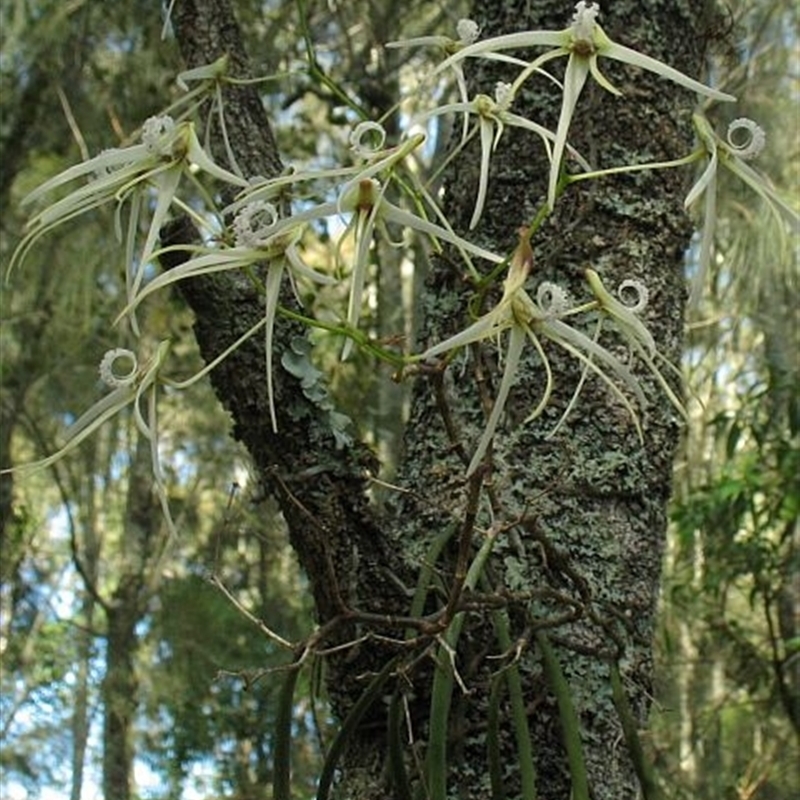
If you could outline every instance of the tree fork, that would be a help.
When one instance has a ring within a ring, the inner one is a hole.
[[[494,677],[510,657],[521,675],[539,782],[548,797],[567,800],[572,786],[554,686],[547,684],[557,662],[560,693],[568,686],[582,737],[589,786],[596,800],[634,798],[638,790],[634,766],[623,745],[623,728],[611,698],[611,665],[620,660],[620,677],[640,725],[646,716],[652,672],[652,634],[677,426],[668,403],[645,374],[639,376],[651,402],[642,448],[625,413],[599,382],[587,381],[580,406],[554,438],[548,435],[570,401],[581,370],[562,353],[551,354],[558,385],[547,413],[534,423],[521,425],[542,382],[536,363],[525,363],[505,409],[510,424],[494,438],[493,467],[482,488],[476,531],[504,530],[484,571],[488,603],[471,602],[453,664],[468,693],[453,692],[446,767],[465,800],[485,800],[490,796],[488,752],[500,748],[503,763],[513,764],[518,752],[508,729],[487,748],[486,734]],[[320,622],[331,621],[345,608],[385,614],[408,611],[399,585],[423,570],[432,540],[464,522],[470,504],[462,459],[484,426],[483,382],[497,383],[496,357],[481,345],[457,386],[451,378],[418,381],[397,482],[407,490],[387,503],[387,514],[379,518],[365,499],[372,456],[362,444],[339,450],[324,419],[293,377],[275,368],[278,433],[272,431],[265,385],[263,343],[251,338],[210,374],[215,390],[234,417],[236,436],[248,446],[262,480],[279,498],[293,544],[313,586]],[[691,230],[682,208],[684,175],[673,171],[611,178],[569,190],[533,241],[537,277],[558,280],[577,295],[585,294],[584,269],[591,264],[611,287],[632,274],[646,283],[653,298],[647,323],[663,353],[677,360],[682,344],[684,289],[682,263]],[[571,142],[600,168],[639,161],[643,146],[660,161],[682,155],[691,137],[691,97],[654,77],[612,66],[606,72],[627,96],[613,99],[592,86],[580,102]],[[547,160],[508,130],[492,164],[493,176],[478,237],[501,251],[510,252],[518,225],[529,220],[547,196]],[[605,11],[603,26],[610,35],[692,74],[702,63],[701,20],[680,1],[668,4],[620,2]],[[184,294],[195,311],[198,343],[208,361],[225,349],[263,316],[262,301],[250,284],[231,274],[186,283]],[[224,0],[176,3],[172,22],[188,67],[202,66],[227,53],[236,77],[248,77],[246,57],[230,4]],[[251,86],[225,87],[226,127],[237,161],[247,175],[275,176],[281,163],[258,94]],[[359,800],[385,799],[386,709],[376,703],[377,713],[364,715],[343,755],[337,797]],[[463,327],[470,289],[442,257],[431,272],[422,301],[424,341],[441,340]],[[385,649],[357,647],[340,651],[330,664],[328,689],[340,714],[357,704],[369,678],[386,665]],[[485,36],[530,27],[562,29],[570,9],[550,0],[531,10],[523,1],[476,4]],[[408,661],[397,680],[413,742],[407,758],[427,736],[432,670],[447,667],[423,657]],[[474,200],[475,176],[467,158],[449,184],[448,213],[456,231],[467,229]],[[537,117],[555,126],[559,98],[545,89],[521,93],[518,111],[537,109]],[[450,541],[432,575],[444,591],[430,593],[429,603],[444,605],[459,554]],[[507,609],[515,652],[501,652],[491,614],[499,601]],[[284,318],[276,322],[275,340],[287,344],[303,330]],[[492,68],[470,76],[484,92],[503,74]],[[531,633],[548,628],[548,669]],[[342,631],[341,643],[370,629],[354,625]],[[511,797],[520,790],[517,776],[505,780]],[[218,133],[215,155],[225,161]]]

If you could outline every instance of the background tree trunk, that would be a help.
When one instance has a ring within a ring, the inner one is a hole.
[[[142,620],[158,576],[153,567],[163,546],[159,533],[163,524],[161,508],[152,491],[153,482],[149,444],[143,436],[137,433],[129,474],[123,535],[125,556],[122,571],[109,601],[103,604],[106,618],[105,651],[105,674],[102,686],[103,712],[103,750],[102,777],[104,797],[125,800],[132,799],[134,755],[134,725],[139,702],[138,690],[139,682],[135,664],[139,641],[137,626]]]
[[[543,390],[542,368],[530,358],[523,367],[495,440],[492,472],[467,483],[464,463],[479,437],[499,379],[497,350],[481,344],[442,375],[418,379],[397,482],[405,491],[390,499],[381,518],[365,500],[365,470],[376,466],[360,444],[338,450],[324,414],[304,397],[294,376],[275,369],[279,433],[271,432],[263,377],[263,344],[250,339],[211,374],[216,390],[234,417],[236,434],[248,446],[263,482],[278,497],[297,553],[311,581],[320,623],[329,623],[327,645],[367,636],[372,626],[357,612],[408,614],[404,585],[413,587],[435,537],[451,529],[456,533],[436,566],[443,593],[432,593],[427,611],[434,613],[446,603],[460,549],[471,560],[486,528],[502,527],[481,590],[507,605],[511,641],[516,644],[542,797],[569,799],[570,781],[557,705],[534,638],[545,630],[566,677],[579,716],[592,796],[597,800],[636,798],[637,783],[609,686],[611,664],[618,664],[639,724],[645,721],[652,677],[652,633],[678,424],[661,391],[632,363],[649,396],[642,448],[630,417],[600,381],[588,378],[577,406],[555,437],[549,435],[569,403],[580,376],[580,366],[554,348],[547,349],[557,381],[552,401],[540,421],[522,424]],[[663,355],[676,362],[681,352],[684,294],[683,257],[691,231],[682,209],[686,175],[671,171],[607,179],[569,190],[534,240],[535,268],[531,283],[551,279],[586,298],[582,270],[591,264],[611,290],[627,277],[644,281],[652,298],[645,319]],[[603,72],[626,94],[617,99],[590,82],[578,106],[570,140],[597,168],[683,156],[691,140],[692,96],[653,76],[602,62]],[[467,695],[456,689],[450,709],[449,772],[462,800],[490,797],[486,722],[492,678],[508,659],[497,639],[490,603],[471,604],[455,662]],[[548,163],[537,142],[507,130],[494,157],[489,196],[477,240],[503,253],[516,244],[516,231],[545,200]],[[694,75],[702,68],[703,21],[683,3],[621,2],[603,8],[603,27],[611,37]],[[203,355],[210,360],[262,316],[262,300],[231,275],[187,283],[184,291],[197,316],[196,331]],[[234,75],[247,76],[247,65],[227,0],[176,3],[172,21],[189,68],[214,61],[223,51],[233,54]],[[337,798],[386,800],[386,709],[379,700],[352,735],[343,758]],[[275,175],[280,164],[255,90],[245,86],[229,91],[232,112],[227,123],[237,160],[247,174]],[[459,269],[443,258],[433,265],[423,299],[422,347],[465,327],[470,292]],[[344,716],[390,657],[404,650],[374,641],[368,646],[353,646],[328,659],[328,688],[336,713]],[[474,15],[486,36],[527,28],[561,29],[569,22],[563,2],[478,2]],[[380,695],[402,694],[416,745],[427,740],[433,658],[408,658]],[[478,160],[471,150],[455,161],[448,188],[447,212],[456,230],[464,231],[474,203]],[[545,84],[533,83],[514,109],[555,128],[560,97]],[[508,796],[519,792],[518,755],[508,723],[498,736]],[[490,94],[501,73],[486,69],[470,75],[474,89]],[[274,339],[284,347],[303,331],[279,320]],[[192,236],[178,225],[165,232],[170,243]]]

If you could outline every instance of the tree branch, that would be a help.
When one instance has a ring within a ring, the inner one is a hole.
[[[281,347],[286,352],[294,338],[306,336],[301,324],[280,317],[275,324],[274,393],[278,432],[272,431],[265,377],[265,341],[253,337],[240,346],[211,373],[213,388],[234,419],[234,435],[247,446],[264,486],[276,495],[287,523],[291,541],[311,581],[320,620],[334,616],[342,601],[351,606],[356,585],[364,582],[365,572],[352,553],[358,551],[378,573],[389,563],[382,535],[365,496],[370,468],[375,471],[374,456],[359,442],[343,447],[334,436],[329,413],[304,395],[299,380],[281,367]],[[241,275],[222,273],[180,283],[183,294],[196,315],[195,332],[202,355],[209,362],[257,323],[264,313],[264,299]],[[227,54],[230,74],[238,78],[251,77],[241,33],[229,0],[184,0],[173,8],[172,25],[188,69],[208,64]],[[226,131],[236,162],[246,176],[275,177],[282,167],[271,128],[256,88],[252,84],[224,85],[223,92]],[[164,244],[192,243],[197,235],[189,221],[177,219],[161,232]],[[221,164],[228,160],[218,124],[212,131],[212,151]],[[181,254],[165,262],[167,268],[178,266]],[[378,582],[385,589],[385,579]]]

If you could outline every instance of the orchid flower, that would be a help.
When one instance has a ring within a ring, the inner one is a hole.
[[[774,217],[780,224],[781,214],[795,232],[800,230],[800,215],[784,201],[766,179],[746,163],[760,154],[766,143],[766,134],[754,121],[740,117],[729,124],[726,141],[717,136],[707,118],[700,113],[696,113],[693,117],[695,128],[708,160],[708,164],[686,197],[685,205],[688,209],[704,194],[703,222],[697,273],[691,295],[691,303],[696,304],[704,285],[713,246],[716,225],[717,183],[718,169],[721,164],[752,188],[766,203]],[[745,131],[745,140],[736,142],[740,131]]]
[[[367,121],[358,124],[350,134],[350,145],[359,163],[344,168],[290,172],[279,177],[254,183],[225,210],[225,214],[236,213],[253,200],[272,200],[283,195],[294,186],[347,179],[337,187],[338,201],[318,204],[287,217],[273,233],[278,233],[297,222],[319,221],[327,217],[353,215],[343,235],[350,235],[358,228],[357,242],[369,242],[375,225],[384,228],[386,220],[405,229],[413,229],[428,236],[434,241],[442,240],[455,247],[476,279],[480,277],[470,261],[472,255],[498,262],[499,257],[469,243],[455,233],[433,197],[411,173],[411,187],[423,200],[417,204],[418,213],[412,214],[389,202],[384,196],[388,184],[404,161],[414,153],[425,141],[426,135],[418,132],[394,147],[385,148],[385,131],[378,123]],[[375,205],[376,198],[380,201],[380,213],[376,214],[368,230],[366,212]],[[368,247],[362,246],[355,264],[363,268]],[[430,222],[425,215],[429,208],[441,224]],[[370,187],[379,186],[380,190],[373,200]]]
[[[161,341],[152,357],[141,363],[133,351],[123,348],[114,348],[105,353],[99,368],[100,379],[112,390],[86,411],[66,430],[64,443],[60,449],[46,458],[4,471],[9,472],[30,472],[49,467],[63,459],[114,416],[128,406],[132,408],[134,422],[138,430],[148,441],[150,445],[154,483],[170,534],[175,536],[176,532],[169,508],[166,483],[160,463],[158,448],[157,407],[157,395],[158,385],[161,381],[160,373],[169,351],[169,341]],[[142,409],[142,404],[146,404],[146,413]]]
[[[658,352],[652,335],[639,317],[649,302],[649,293],[647,287],[638,280],[626,279],[619,285],[618,292],[620,299],[615,298],[606,288],[597,272],[588,268],[585,273],[588,284],[596,299],[598,307],[606,317],[611,319],[617,329],[632,349],[646,365],[674,407],[682,417],[687,418],[687,413],[683,404],[663,376],[655,361],[656,357],[666,361]],[[636,294],[636,300],[631,305],[622,300],[626,292],[632,292]],[[680,371],[673,367],[674,371],[680,375]]]
[[[540,334],[563,348],[604,381],[629,412],[639,431],[638,418],[630,402],[605,371],[595,364],[595,358],[602,363],[633,392],[641,408],[645,407],[645,398],[637,380],[623,363],[607,350],[560,319],[572,313],[566,293],[559,286],[546,282],[541,283],[535,302],[523,288],[534,262],[526,227],[520,230],[520,242],[512,255],[501,299],[495,307],[459,333],[429,348],[416,358],[423,361],[482,340],[494,338],[509,330],[508,343],[504,357],[505,365],[497,395],[485,427],[467,470],[468,476],[474,473],[483,459],[492,440],[510,391],[516,379],[525,339],[532,343],[544,367],[546,379],[541,399],[524,422],[528,422],[539,416],[547,404],[552,390],[553,377],[549,362],[539,338]]]
[[[273,201],[286,195],[294,186],[306,184],[311,185],[335,180],[339,182],[338,195],[343,196],[351,186],[356,185],[362,180],[390,172],[396,168],[425,142],[426,136],[420,133],[412,136],[395,146],[384,148],[386,133],[380,124],[369,121],[361,121],[351,132],[349,138],[350,148],[356,157],[357,163],[348,166],[326,169],[298,170],[290,169],[281,175],[269,179],[259,178],[251,180],[245,190],[222,212],[226,215],[238,213],[245,205],[257,200]],[[349,179],[341,185],[342,177]]]
[[[390,42],[383,45],[388,48],[425,47],[431,46],[439,48],[448,56],[455,54],[461,49],[478,41],[480,34],[480,29],[477,23],[469,19],[460,19],[456,25],[457,39],[441,35],[425,36]],[[455,77],[459,96],[462,104],[468,105],[469,101],[466,82],[461,64],[455,61],[451,67]],[[514,64],[525,66],[526,62],[504,54],[492,54],[492,58]],[[465,112],[463,123],[462,141],[466,138],[468,127],[468,116]]]
[[[173,249],[192,252],[196,255],[176,267],[159,275],[147,284],[121,313],[120,317],[130,312],[149,295],[181,280],[221,271],[242,270],[267,263],[268,267],[265,284],[266,371],[269,406],[273,430],[277,432],[277,422],[274,403],[272,362],[274,321],[276,316],[282,278],[287,272],[299,303],[300,299],[295,282],[296,278],[303,278],[317,283],[330,285],[337,282],[333,277],[320,273],[305,265],[297,248],[303,231],[302,223],[276,234],[272,232],[278,220],[278,210],[271,204],[261,201],[254,201],[240,210],[233,222],[235,246],[231,248],[214,248],[182,245],[157,251],[155,256]]]
[[[556,141],[556,134],[539,124],[511,112],[508,108],[513,98],[510,84],[498,82],[495,88],[495,99],[481,93],[468,103],[463,102],[447,104],[419,117],[421,122],[433,116],[454,112],[465,114],[465,120],[473,113],[477,118],[477,129],[480,135],[481,145],[481,159],[477,199],[469,227],[474,230],[480,220],[484,206],[488,185],[489,167],[491,156],[500,141],[506,125],[520,128],[533,132],[542,138],[549,158],[552,160],[552,152],[551,143]],[[577,151],[569,147],[570,152],[585,170],[589,170],[590,166]]]
[[[353,214],[345,233],[352,233],[355,247],[355,256],[351,271],[351,284],[346,321],[351,328],[356,328],[359,320],[368,266],[369,251],[376,225],[382,228],[388,239],[385,227],[386,222],[394,223],[405,230],[412,229],[438,240],[447,242],[468,253],[496,263],[503,263],[502,257],[463,239],[452,232],[393,204],[385,198],[385,187],[375,179],[368,178],[349,188],[342,196],[337,206],[337,210]],[[348,339],[342,357],[347,357],[352,346],[352,340]]]
[[[503,263],[503,257],[471,243],[454,233],[444,221],[439,225],[418,214],[404,210],[385,198],[387,183],[381,183],[375,176],[391,172],[401,160],[424,141],[424,135],[416,136],[396,147],[386,150],[368,151],[364,138],[375,135],[378,149],[382,146],[381,134],[374,123],[361,123],[350,141],[361,156],[367,154],[366,163],[342,169],[291,174],[251,187],[230,209],[239,209],[257,197],[271,197],[290,184],[324,178],[349,177],[340,189],[337,200],[318,204],[277,221],[269,228],[269,242],[279,240],[300,226],[333,217],[349,217],[338,244],[337,253],[341,254],[343,242],[349,237],[353,238],[355,255],[350,269],[351,283],[346,320],[349,327],[357,328],[369,264],[369,253],[376,228],[391,241],[386,228],[387,223],[394,224],[406,231],[413,230],[435,241],[442,241],[454,246],[470,265],[469,256],[479,257],[494,263]],[[345,345],[344,356],[348,355],[352,345],[349,339]]]
[[[139,230],[139,217],[145,205],[137,201],[141,191],[153,186],[157,191],[157,198],[143,248],[136,258],[139,267],[126,275],[128,302],[132,301],[140,288],[145,265],[153,256],[160,230],[174,201],[181,177],[188,176],[193,180],[192,171],[197,168],[224,182],[243,187],[248,185],[247,181],[217,165],[199,143],[193,124],[187,121],[176,125],[169,116],[156,116],[147,120],[142,129],[141,144],[106,151],[91,159],[68,169],[45,182],[26,197],[23,203],[33,203],[73,180],[89,177],[89,181],[37,213],[28,223],[28,231],[12,256],[9,272],[23,259],[32,245],[44,234],[71,219],[113,201],[117,203],[117,221],[118,229],[122,206],[128,198],[132,198],[127,248],[133,262],[134,242]]]
[[[555,202],[562,159],[571,122],[578,99],[589,74],[605,89],[614,94],[621,94],[601,73],[597,62],[600,56],[646,69],[697,93],[722,101],[734,101],[732,96],[706,86],[658,60],[621,45],[611,40],[596,21],[599,11],[597,3],[588,4],[582,0],[576,4],[571,26],[561,31],[532,31],[509,34],[482,40],[461,48],[438,66],[433,73],[453,68],[469,57],[495,58],[505,50],[542,46],[554,48],[535,59],[521,72],[512,85],[511,91],[512,97],[530,76],[550,60],[564,56],[568,57],[564,81],[562,105],[556,134],[548,186],[548,205],[551,210]]]

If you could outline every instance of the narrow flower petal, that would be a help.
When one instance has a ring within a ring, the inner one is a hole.
[[[616,43],[609,41],[600,48],[600,55],[645,69],[697,93],[719,101],[735,102],[736,97],[707,86],[698,81],[693,79],[676,69],[656,59]]]
[[[768,205],[774,214],[778,217],[782,214],[794,232],[800,231],[800,214],[785,201],[774,189],[763,176],[747,164],[736,157],[726,157],[723,164],[757,193]]]
[[[450,37],[439,35],[429,35],[401,40],[397,40],[384,43],[382,46],[388,49],[397,49],[410,47],[431,46],[447,47],[454,42]]]
[[[548,403],[551,395],[554,382],[550,362],[538,338],[532,329],[526,325],[526,333],[529,339],[533,344],[541,360],[545,370],[545,389],[538,404],[528,415],[525,419],[525,424],[539,417]]]
[[[291,271],[302,277],[315,283],[326,285],[333,285],[339,282],[335,277],[321,273],[307,266],[303,261],[298,251],[296,244],[293,243],[286,247],[286,256],[291,267]]]
[[[419,360],[425,360],[442,354],[451,350],[457,349],[487,338],[491,338],[512,324],[511,318],[506,310],[499,306],[494,309],[463,330],[443,341],[429,348],[419,356]]]
[[[571,55],[568,62],[564,79],[564,91],[554,147],[548,187],[548,205],[551,210],[554,206],[558,181],[561,168],[561,163],[572,118],[577,102],[590,70],[586,59]]]
[[[435,239],[439,239],[471,254],[495,263],[502,263],[505,258],[476,245],[446,229],[408,212],[394,205],[385,199],[381,204],[381,213],[384,218],[397,224],[405,227],[414,229]]]
[[[27,205],[34,202],[56,188],[71,181],[89,174],[93,174],[108,178],[112,175],[111,170],[115,171],[123,165],[128,165],[150,159],[149,153],[144,145],[139,144],[129,148],[106,150],[93,158],[75,165],[61,172],[38,186],[22,199],[22,204]]]
[[[137,291],[129,290],[130,298],[127,305],[119,314],[116,321],[131,313],[150,295],[178,281],[207,274],[234,269],[241,269],[263,260],[269,256],[268,251],[234,248],[235,249],[214,251],[191,259],[176,267],[158,275]],[[153,257],[159,257],[162,251],[155,251]],[[198,248],[202,252],[206,251],[202,248]],[[185,250],[189,248],[179,248]]]
[[[481,217],[487,194],[490,161],[493,144],[493,126],[491,121],[484,117],[479,117],[479,124],[481,147],[481,157],[478,190],[475,206],[469,226],[470,230],[476,227]]]
[[[368,210],[359,210],[354,232],[356,251],[352,272],[347,314],[347,324],[354,329],[358,327],[363,299],[363,292],[369,266],[369,253],[372,242],[375,223],[380,201],[379,199],[374,206]],[[348,357],[353,345],[353,339],[347,338],[345,342],[342,354],[343,361]]]
[[[615,356],[609,351],[585,335],[559,320],[553,319],[542,323],[537,330],[561,346],[579,356],[584,363],[610,386],[614,387],[617,394],[621,394],[619,390],[609,376],[587,357],[590,355],[609,365],[613,371],[634,394],[641,409],[645,408],[647,403],[639,382],[626,366]],[[632,409],[629,401],[622,395],[626,408]]]
[[[460,64],[453,65],[453,71],[455,75],[458,92],[461,100],[461,104],[468,107],[463,109],[462,132],[461,141],[462,145],[466,142],[468,134],[470,106],[467,85],[463,70]]]
[[[595,54],[589,58],[589,65],[591,74],[595,81],[603,88],[610,93],[617,96],[621,96],[622,92],[611,83],[599,69],[597,55]]]
[[[275,320],[280,292],[280,286],[284,269],[284,263],[282,259],[278,259],[270,265],[267,274],[265,292],[265,318],[266,330],[265,335],[266,357],[266,371],[268,400],[273,433],[278,431],[274,399],[273,372],[272,368],[273,360],[273,333]]]
[[[229,62],[229,56],[225,54],[210,64],[206,64],[201,66],[183,71],[177,77],[176,82],[184,91],[188,91],[187,81],[217,81],[222,79],[227,73]]]
[[[704,192],[708,190],[712,182],[716,177],[718,165],[718,155],[716,145],[711,154],[711,159],[700,177],[690,190],[684,201],[684,207],[689,208]]]
[[[513,325],[510,329],[509,341],[505,356],[505,367],[499,388],[489,418],[467,470],[466,477],[471,476],[479,466],[491,442],[510,391],[518,376],[518,369],[522,351],[526,336],[524,328],[520,325]]]
[[[568,47],[570,40],[570,28],[559,31],[527,31],[504,35],[482,40],[462,48],[439,64],[434,70],[434,75],[467,58],[474,57],[487,57],[497,53],[498,51],[539,46]]]
[[[155,178],[154,182],[157,193],[156,205],[153,212],[146,240],[138,260],[137,270],[130,288],[132,293],[128,298],[129,302],[140,288],[146,266],[151,258],[156,246],[161,228],[166,220],[167,214],[171,206],[179,185],[182,175],[180,167],[176,166],[171,169],[161,173]]]
[[[29,465],[23,465],[21,469],[26,471],[38,469],[50,466],[58,461],[74,449],[107,421],[132,401],[136,394],[136,383],[117,388],[94,404],[75,421],[66,431],[64,446],[58,451],[47,458]]]
[[[604,311],[614,319],[626,338],[640,342],[651,356],[656,353],[656,346],[652,335],[633,311],[609,292],[604,286],[600,277],[597,272],[591,269],[586,269],[586,277],[591,289]]]
[[[697,307],[705,287],[712,253],[716,228],[717,182],[716,172],[714,172],[706,186],[703,216],[701,223],[701,237],[696,269],[696,273],[692,281],[689,300],[689,305],[692,309]]]
[[[198,140],[193,126],[191,126],[188,136],[188,149],[187,156],[190,162],[194,164],[203,171],[224,182],[245,188],[250,186],[249,182],[244,178],[229,171],[216,164],[205,151]]]

